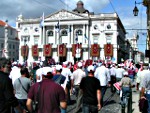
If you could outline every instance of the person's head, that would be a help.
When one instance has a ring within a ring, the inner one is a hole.
[[[78,62],[78,68],[81,69],[82,67],[82,63],[80,62]]]
[[[56,73],[61,73],[62,71],[62,66],[60,65],[56,65]]]
[[[126,71],[123,73],[124,77],[128,77],[128,72]]]
[[[54,78],[53,77],[52,71],[53,72],[52,68],[48,67],[44,67],[43,66],[42,71],[43,78],[50,79]]]
[[[7,60],[9,59],[4,58],[0,58],[0,71],[2,71],[6,73],[10,73],[11,69],[11,61]]]
[[[94,77],[94,71],[95,73],[94,67],[95,66],[91,65],[90,66],[89,65],[87,69],[88,73],[89,76],[93,75]]]
[[[21,68],[20,72],[22,76],[29,78],[29,72],[27,68],[23,67],[24,68]]]

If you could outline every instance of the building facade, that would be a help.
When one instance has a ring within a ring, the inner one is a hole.
[[[19,58],[19,42],[17,34],[18,34],[17,30],[8,25],[7,22],[4,22],[0,20],[0,57],[4,57],[8,58],[12,60],[18,60]]]
[[[47,58],[43,53],[45,50],[45,45],[50,45],[50,55],[47,57],[55,59],[55,61],[65,61],[65,60],[69,61],[74,62],[81,59],[84,60],[91,59],[96,60],[100,59],[104,60],[106,59],[111,60],[112,58],[114,63],[119,63],[123,57],[123,59],[127,58],[125,49],[125,38],[126,32],[122,23],[120,19],[116,13],[104,14],[99,14],[95,15],[94,13],[89,13],[88,11],[85,13],[81,13],[76,11],[59,10],[61,11],[56,12],[44,17],[42,26],[40,26],[42,18],[30,19],[26,19],[21,15],[18,16],[16,24],[17,25],[19,40],[20,38],[19,56],[19,60],[24,61],[22,60],[27,60],[28,62],[32,62],[39,59],[43,59],[43,60]],[[24,56],[21,51],[23,46],[28,46],[28,51],[24,58]],[[65,55],[61,55],[61,51],[65,51]],[[76,45],[73,44],[79,44],[78,49],[76,49]],[[96,55],[92,55],[94,51]],[[59,47],[63,44],[64,46]],[[79,55],[76,54],[79,53]],[[75,51],[75,56],[74,54]]]

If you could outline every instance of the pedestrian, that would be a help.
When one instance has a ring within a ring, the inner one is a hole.
[[[81,79],[80,87],[83,93],[83,103],[82,112],[85,113],[98,113],[98,110],[102,109],[101,108],[101,92],[100,81],[96,78],[94,76],[94,66],[90,65],[92,66],[88,66],[88,76],[83,78],[82,81]]]
[[[69,68],[68,67],[68,62],[66,61],[67,62],[63,62],[63,66],[61,74],[66,77],[65,82],[64,80],[64,84],[61,85],[65,88],[65,91],[67,99],[67,104],[70,104],[71,103],[70,96],[71,83],[71,79],[69,78],[73,75],[72,74]]]
[[[108,69],[106,68],[104,63],[100,63],[102,64],[99,64],[99,66],[96,70],[94,74],[96,78],[100,81],[101,90],[102,96],[101,102],[101,106],[103,106],[103,100],[105,93],[107,89],[107,85],[109,84],[110,80],[110,74]]]
[[[64,90],[59,84],[55,83],[52,79],[53,78],[52,69],[49,67],[43,67],[43,75],[42,73],[43,78],[42,82],[38,83],[35,83],[30,89],[28,95],[27,103],[26,104],[29,111],[29,112],[33,112],[32,105],[32,101],[38,100],[38,105],[37,112],[35,113],[61,113],[61,109],[64,109],[64,111],[67,107],[66,99],[65,95],[65,91]],[[37,95],[38,93],[38,97],[37,99]]]
[[[22,111],[20,107],[19,106],[18,102],[13,93],[13,87],[11,79],[8,77],[10,68],[10,62],[5,58],[0,58],[0,113],[11,113],[11,107],[15,107],[19,112],[20,113],[22,113]]]
[[[123,73],[126,71],[120,66],[122,65],[118,64],[118,68],[116,70],[116,81],[119,82],[120,82],[123,77]]]
[[[31,85],[31,81],[28,77],[28,75],[29,73],[27,68],[23,68],[20,70],[21,76],[20,78],[19,76],[19,78],[15,80],[13,87],[14,87],[15,96],[18,100],[20,106],[23,110],[23,113],[26,113],[28,111],[26,106],[27,96],[29,90]],[[15,108],[15,112],[18,113],[18,112]]]
[[[76,103],[76,107],[74,111],[74,113],[78,113],[79,109],[80,110],[82,102],[82,96],[83,96],[82,92],[80,88],[80,85],[82,78],[86,76],[85,72],[82,70],[82,66],[83,66],[81,62],[78,62],[77,67],[78,65],[78,69],[76,69],[73,73],[71,77],[71,92],[73,92],[73,88],[75,88],[75,93],[77,98],[76,101],[77,99]]]
[[[144,69],[143,72],[142,71],[144,77],[143,78],[141,82],[141,88],[142,86],[141,91],[141,93],[140,98],[146,98],[148,101],[148,109],[146,110],[147,111],[142,113],[150,113],[150,71],[148,69],[148,65],[144,64],[143,64],[144,65],[143,68]]]
[[[116,90],[116,89],[113,85],[115,82],[116,84],[116,65],[114,64],[112,64],[112,66],[110,70],[110,74],[111,80],[110,85],[111,83],[111,91],[113,94]]]

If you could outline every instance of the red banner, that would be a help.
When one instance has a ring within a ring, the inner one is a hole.
[[[39,52],[38,45],[33,45],[32,48],[32,56],[34,57],[38,57],[39,56]]]
[[[51,56],[52,50],[52,45],[48,44],[46,45],[44,45],[43,50],[43,55],[47,57]]]
[[[91,45],[91,56],[94,57],[99,57],[100,53],[100,49],[99,51],[100,48],[98,44],[95,44]]]
[[[81,56],[82,52],[82,49],[81,51],[82,45],[83,44],[73,44],[72,47],[72,56],[75,57],[77,55],[75,54],[80,54]]]
[[[63,57],[67,56],[66,55],[66,45],[62,44],[60,46],[59,44],[58,51],[59,52],[58,56]]]
[[[105,56],[113,56],[113,45],[111,44],[105,44],[104,47]]]
[[[21,56],[26,57],[28,56],[28,53],[29,49],[27,45],[23,45],[25,46],[21,46]]]

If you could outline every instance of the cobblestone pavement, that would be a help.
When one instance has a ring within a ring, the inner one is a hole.
[[[116,94],[112,94],[110,91],[110,88],[108,88],[104,97],[104,107],[98,112],[101,113],[120,113],[121,108],[122,107],[118,104],[120,99],[119,100],[119,95],[115,93]],[[73,94],[71,97],[72,101],[72,103],[73,104],[69,105],[68,104],[67,113],[75,113],[72,111],[74,111],[76,103],[76,98]],[[81,112],[83,111],[79,112],[79,113],[83,113]]]

